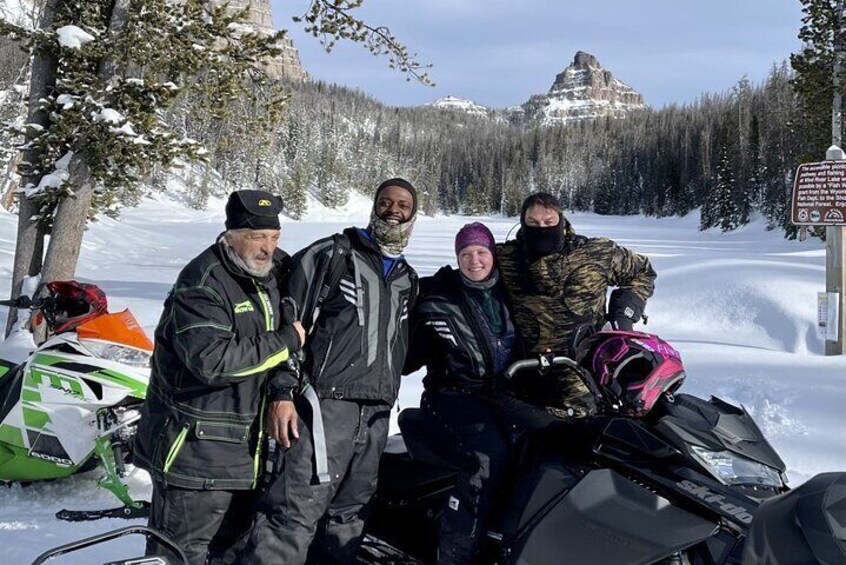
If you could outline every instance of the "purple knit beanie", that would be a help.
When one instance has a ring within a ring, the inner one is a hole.
[[[465,225],[457,233],[455,239],[455,252],[457,256],[461,250],[470,245],[478,245],[488,248],[492,254],[496,254],[495,239],[491,232],[484,224],[478,222],[474,222]]]

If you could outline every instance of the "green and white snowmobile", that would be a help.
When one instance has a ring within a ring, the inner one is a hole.
[[[111,492],[123,503],[123,507],[101,511],[60,511],[56,517],[69,520],[97,519],[103,517],[138,517],[145,513],[146,502],[133,500],[123,482],[131,444],[149,381],[149,365],[153,344],[129,310],[108,314],[105,294],[97,286],[73,281],[57,281],[43,285],[32,301],[27,295],[0,304],[20,308],[32,314],[0,346],[0,482],[30,482],[62,478],[100,466],[105,473],[98,483]],[[31,329],[46,326],[46,340],[36,346]]]

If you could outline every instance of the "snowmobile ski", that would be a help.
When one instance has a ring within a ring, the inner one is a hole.
[[[143,501],[139,501],[137,506],[125,506],[108,509],[98,510],[73,510],[63,509],[56,513],[56,518],[61,520],[74,522],[91,521],[107,518],[140,519],[148,517],[149,513],[149,502]]]

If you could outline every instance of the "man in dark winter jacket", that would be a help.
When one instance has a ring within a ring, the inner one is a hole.
[[[521,227],[515,239],[499,245],[497,257],[502,278],[510,298],[516,328],[525,353],[551,352],[573,355],[572,348],[577,332],[585,328],[599,329],[606,323],[606,292],[614,286],[608,305],[609,317],[618,329],[630,330],[642,317],[647,300],[653,293],[656,274],[647,258],[604,238],[589,238],[577,235],[562,212],[557,197],[540,191],[526,198],[521,209]],[[563,391],[563,396],[584,397],[588,391],[578,379],[573,379],[571,391]],[[563,406],[568,399],[562,397]]]
[[[243,562],[253,564],[273,563],[300,564],[306,560],[310,544],[315,563],[354,563],[364,523],[362,512],[376,488],[379,460],[387,439],[390,410],[397,397],[408,340],[408,311],[415,299],[418,276],[401,255],[410,237],[416,216],[417,202],[414,186],[402,179],[391,179],[378,186],[368,228],[349,228],[341,235],[319,240],[301,251],[293,258],[286,291],[296,304],[310,337],[301,371],[309,384],[305,386],[291,375],[287,379],[279,376],[272,381],[269,431],[280,446],[269,483],[262,499]],[[320,308],[314,307],[323,287],[331,254],[340,251],[335,238],[347,239],[343,276],[336,287],[328,291]]]
[[[283,327],[280,322],[280,295],[273,271],[280,230],[281,199],[266,192],[248,190],[231,193],[226,208],[226,232],[182,270],[168,296],[156,331],[150,383],[137,435],[135,455],[136,464],[152,473],[153,493],[149,525],[165,533],[184,550],[191,564],[219,561],[233,562],[236,542],[243,537],[250,521],[254,492],[263,455],[267,379],[304,341],[304,330],[299,322]],[[160,548],[151,543],[147,552],[154,555]]]

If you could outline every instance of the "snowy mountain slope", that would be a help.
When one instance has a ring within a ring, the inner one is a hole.
[[[452,96],[447,96],[438,99],[427,105],[436,108],[444,110],[453,110],[463,112],[473,116],[482,117],[488,117],[491,111],[490,109],[471,100]]]
[[[846,468],[846,357],[823,357],[823,343],[814,335],[816,292],[824,288],[824,251],[818,241],[787,242],[757,222],[733,233],[697,232],[699,217],[655,219],[574,214],[569,216],[578,232],[593,236],[604,235],[649,256],[659,274],[656,291],[647,308],[650,320],[644,329],[662,336],[680,349],[689,375],[682,391],[706,397],[712,393],[747,407],[786,462],[793,486],[820,472]],[[223,200],[210,202],[208,211],[188,210],[164,195],[125,212],[121,220],[103,219],[89,228],[81,255],[79,275],[103,285],[113,310],[129,306],[145,327],[156,324],[164,297],[182,266],[210,243],[223,228]],[[110,494],[96,487],[91,475],[53,483],[0,487],[0,540],[4,564],[28,563],[46,548],[127,524],[118,520],[71,524],[57,521],[52,515],[61,508],[102,508],[116,505]],[[453,263],[453,236],[462,224],[478,219],[487,222],[498,239],[503,239],[516,222],[510,218],[437,217],[418,220],[407,257],[422,275],[432,274],[442,264]],[[325,210],[314,202],[304,222],[284,221],[281,247],[291,251],[351,224],[365,225],[371,201],[356,196],[345,211]],[[62,561],[66,563],[92,563],[143,553],[143,544],[137,539],[127,538]],[[0,289],[8,289],[16,218],[0,210]],[[404,408],[419,404],[422,373],[404,379],[399,405]],[[129,483],[137,497],[149,496],[149,478],[137,471]]]

